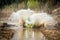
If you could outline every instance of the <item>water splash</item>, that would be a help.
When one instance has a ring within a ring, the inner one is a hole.
[[[43,12],[43,9],[41,13],[36,13],[32,10],[28,9],[22,9],[20,10],[19,10],[15,12],[14,11],[8,19],[8,24],[15,25],[19,27],[19,28],[23,28],[23,25],[26,24],[36,24],[34,25],[39,26],[43,24],[44,24],[45,27],[53,29],[52,28],[56,28],[54,26],[57,22],[52,16],[45,12]],[[31,21],[28,20],[29,18],[30,20]],[[25,24],[25,22],[26,22],[26,23]],[[54,27],[52,27],[52,26],[53,26]]]
[[[57,23],[57,21],[50,15],[46,13],[42,13],[44,12],[40,13],[36,14],[38,13],[36,13],[30,16],[29,18],[30,20],[27,19],[26,22],[26,24],[34,24],[35,26],[39,26],[43,24],[44,24],[45,27],[49,29],[55,29],[55,27],[54,27]]]
[[[8,19],[8,22],[6,23],[13,25],[19,26],[23,26],[25,21],[28,17],[34,13],[34,11],[29,9],[23,9],[19,10],[15,12],[14,11]]]

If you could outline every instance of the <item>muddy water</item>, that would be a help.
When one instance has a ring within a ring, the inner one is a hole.
[[[15,27],[11,26],[13,27],[8,28],[10,27],[6,28],[5,27],[2,31],[0,27],[0,40],[6,40],[4,39],[9,40],[60,40],[60,29],[52,29],[54,30],[51,29],[47,30],[49,29],[39,28],[41,29],[37,28],[33,28],[35,29],[29,28],[31,29],[26,28],[22,29],[19,27],[17,27],[13,26]],[[13,37],[12,34],[11,33],[13,33]],[[10,29],[10,30],[9,31],[9,29]],[[11,31],[11,29],[12,29],[12,30]],[[10,34],[11,34],[11,35],[10,36]]]
[[[4,39],[9,40],[60,40],[60,29],[56,29],[52,30],[48,29],[50,30],[46,29],[42,29],[44,28],[39,29],[35,28],[36,29],[29,28],[31,29],[26,28],[24,29],[18,28],[14,26],[15,27],[9,27],[11,28],[7,27],[10,29],[6,29],[8,28],[1,30],[0,28],[0,40],[6,40]],[[12,34],[13,32],[13,36]],[[11,31],[11,29],[12,29],[12,30]]]
[[[25,29],[17,31],[16,31],[14,35],[11,40],[47,40],[47,39],[42,32],[38,29]]]

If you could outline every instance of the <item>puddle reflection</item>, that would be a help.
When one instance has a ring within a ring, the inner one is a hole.
[[[42,34],[40,30],[34,29],[24,29],[16,31],[12,39],[10,40],[47,40],[43,34]]]

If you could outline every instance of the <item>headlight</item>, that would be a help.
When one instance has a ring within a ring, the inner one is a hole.
[[[34,26],[34,24],[26,24],[26,26],[25,24],[26,28],[33,28]]]

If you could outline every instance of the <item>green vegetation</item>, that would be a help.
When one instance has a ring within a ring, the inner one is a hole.
[[[8,0],[10,1],[6,0],[0,0],[0,8],[4,8],[4,6],[8,5],[9,6],[13,4],[14,3],[15,3],[14,6],[16,4],[15,8],[16,6],[18,8],[19,5],[18,4],[24,3],[25,7],[25,8],[29,8],[33,9],[37,8],[36,9],[41,7],[44,8],[45,6],[49,8],[51,7],[52,9],[52,6],[56,6],[58,3],[58,7],[60,4],[60,0]],[[13,8],[15,7],[13,6],[12,6]]]
[[[33,9],[38,8],[39,7],[39,3],[38,0],[28,0],[27,4],[28,8]]]

